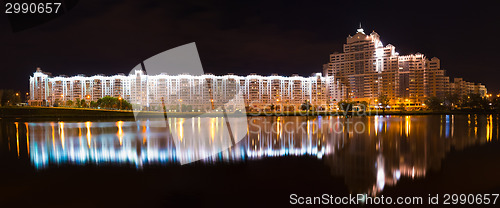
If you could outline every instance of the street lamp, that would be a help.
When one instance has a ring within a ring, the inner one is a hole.
[[[120,102],[120,111],[122,108],[122,100],[121,96],[118,98]]]
[[[281,108],[280,104],[279,103],[280,99],[276,99],[277,105],[278,106],[280,106],[279,112],[280,110],[281,112]],[[275,107],[275,109],[276,109],[276,108]]]
[[[19,93],[14,94],[16,95],[16,100],[15,98],[14,104],[16,104],[19,96]],[[20,103],[20,98],[19,101]]]

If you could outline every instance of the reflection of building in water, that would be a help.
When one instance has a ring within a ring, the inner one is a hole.
[[[121,163],[130,164],[141,167],[145,164],[151,164],[176,163],[183,157],[193,157],[197,154],[204,154],[206,149],[199,147],[196,149],[200,152],[182,152],[176,151],[174,143],[170,134],[163,129],[157,128],[148,121],[142,122],[104,122],[66,123],[60,122],[59,124],[49,123],[32,123],[29,125],[32,141],[29,146],[32,151],[31,160],[35,167],[40,168],[47,166],[49,163],[60,164],[68,163],[79,164]],[[245,157],[244,150],[240,147],[236,147],[222,152],[210,159],[241,159],[239,156]],[[180,122],[173,122],[172,126],[178,130],[184,130],[176,133],[183,134],[194,129],[184,129],[185,126],[190,126],[192,125],[177,126]],[[216,126],[224,122],[220,118]],[[59,126],[54,129],[54,125]],[[212,141],[212,143],[217,143],[217,141]],[[212,138],[216,140],[219,138]]]
[[[312,155],[321,158],[325,155],[329,154],[337,148],[340,141],[336,138],[328,138],[327,132],[329,127],[328,125],[321,125],[323,120],[321,116],[313,119],[298,117],[259,117],[251,118],[249,124],[249,132],[250,136],[247,142],[247,153],[250,158],[254,158],[292,155],[296,156],[301,155]]]
[[[482,144],[494,140],[498,140],[498,116],[438,115],[434,116],[379,116],[344,118],[332,116],[324,117],[253,117],[249,119],[248,131],[249,137],[233,147],[201,162],[212,162],[224,161],[237,162],[241,160],[306,155],[323,159],[330,168],[333,175],[344,177],[346,185],[354,193],[367,193],[375,195],[388,186],[394,186],[401,177],[412,178],[425,177],[429,170],[438,171],[447,152],[453,149],[460,150],[472,145]],[[55,123],[29,123],[26,130],[24,124],[13,125],[4,132],[16,132],[16,136],[12,140],[12,151],[16,151],[16,145],[20,148],[22,158],[24,149],[28,148],[31,162],[37,168],[44,168],[51,164],[130,164],[139,168],[149,164],[167,164],[178,163],[180,157],[192,155],[178,152],[169,135],[148,122],[107,122]],[[217,134],[218,121],[214,120],[199,125],[195,122],[183,126],[184,134],[194,131],[199,131],[201,125],[213,126],[213,135]],[[366,129],[360,131],[353,127],[362,123]]]
[[[33,151],[30,155],[33,165],[38,168],[42,168],[51,164],[61,164],[65,163],[78,164],[123,163],[132,164],[138,167],[149,164],[177,163],[181,157],[191,157],[195,154],[203,154],[203,148],[197,148],[198,153],[188,152],[179,152],[169,134],[162,129],[155,129],[151,123],[147,122],[140,123],[118,121],[120,122],[76,123],[33,123],[29,124],[30,137],[33,138],[29,148]],[[319,140],[318,119],[302,122],[304,132],[298,128],[296,132],[285,132],[284,125],[279,124],[284,122],[279,119],[267,128],[265,124],[259,123],[263,128],[256,132],[254,128],[249,128],[250,138],[239,143],[235,146],[203,161],[205,162],[226,161],[238,161],[247,157],[251,158],[270,157],[292,155],[313,155],[319,158],[330,153],[329,147],[334,145],[327,145],[324,138]],[[192,132],[200,131],[200,126],[208,124],[193,118],[196,123],[179,126],[181,122],[173,121],[173,132],[183,135]],[[223,122],[222,118],[217,119],[209,118],[210,133],[212,137],[212,142],[217,142],[219,133],[222,129]],[[262,117],[262,121],[267,120],[267,117]],[[287,128],[295,128],[295,126],[287,126]],[[177,121],[184,118],[176,118]]]
[[[402,177],[412,178],[425,177],[428,170],[438,171],[441,167],[441,162],[452,147],[460,150],[472,145],[485,143],[492,140],[490,135],[494,135],[493,123],[498,123],[498,117],[493,122],[493,116],[479,119],[479,123],[474,126],[474,120],[478,116],[464,116],[443,115],[439,116],[390,116],[384,117],[378,116],[366,118],[351,118],[352,122],[360,121],[365,123],[367,128],[364,132],[352,134],[343,134],[344,148],[326,156],[325,161],[331,168],[331,174],[344,177],[346,184],[352,193],[368,193],[376,196],[386,185],[393,186]],[[487,127],[478,133],[474,130],[478,125]],[[468,136],[466,132],[473,132]],[[470,119],[472,124],[468,126]]]

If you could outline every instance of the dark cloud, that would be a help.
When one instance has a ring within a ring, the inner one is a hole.
[[[37,65],[55,74],[112,74],[128,71],[141,61],[160,52],[191,42],[196,42],[205,71],[220,74],[231,72],[243,75],[254,72],[262,74],[280,73],[286,75],[297,73],[304,75],[319,71],[331,52],[340,51],[347,35],[354,33],[357,26],[361,21],[366,31],[376,30],[381,36],[384,44],[392,43],[401,54],[420,52],[432,57],[438,56],[450,75],[465,78],[470,81],[485,83],[490,90],[500,89],[500,84],[495,81],[497,64],[495,59],[499,54],[497,37],[499,17],[493,6],[442,2],[380,3],[374,1],[333,3],[326,1],[272,1],[222,1],[215,3],[204,1],[95,1],[82,1],[72,10],[59,18],[37,27],[16,33],[11,32],[6,18],[1,18],[0,27],[3,31],[0,35],[2,70],[10,74],[1,78],[0,88],[13,88],[27,90],[29,76]]]

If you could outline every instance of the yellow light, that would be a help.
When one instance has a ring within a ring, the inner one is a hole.
[[[52,141],[53,147],[55,150],[55,134],[54,127],[54,123],[51,122],[52,134]]]
[[[16,96],[19,96],[19,93],[16,93]]]
[[[18,159],[20,155],[19,150],[19,135],[18,126],[18,122],[15,122],[16,130],[16,134],[17,148],[17,153]]]
[[[60,137],[63,150],[64,150],[65,146],[65,139],[64,126],[64,122],[59,122],[60,133]]]
[[[90,148],[91,140],[91,122],[89,121],[88,120],[85,124],[87,132],[87,143],[89,148]]]
[[[179,132],[179,138],[182,143],[182,141],[184,136],[184,132],[183,125],[185,121],[185,119],[184,118],[180,118],[179,123],[179,130],[178,128]]]
[[[210,130],[211,136],[211,141],[214,142],[215,136],[215,120],[214,118],[210,118],[210,122],[211,126]]]
[[[27,150],[28,156],[30,152],[29,145],[29,128],[28,123],[25,122],[26,130],[26,134],[27,146]]]
[[[122,145],[123,132],[122,128],[123,124],[123,121],[119,121],[117,122],[116,123],[117,128],[118,126],[118,130],[117,134],[119,141],[120,145]]]
[[[411,121],[410,116],[405,116],[405,125],[406,127],[405,132],[407,137],[409,137],[410,133],[411,125]]]

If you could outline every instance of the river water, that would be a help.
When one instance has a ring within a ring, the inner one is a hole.
[[[339,196],[361,193],[371,196],[425,196],[436,193],[487,193],[500,191],[499,168],[500,152],[498,115],[471,115],[372,116],[347,118],[335,116],[323,116],[311,117],[300,116],[250,117],[242,138],[238,138],[235,145],[213,154],[208,151],[220,138],[221,132],[228,131],[223,118],[169,118],[170,128],[158,128],[150,120],[134,121],[50,121],[0,120],[0,174],[3,182],[0,186],[0,198],[3,205],[49,206],[54,207],[123,206],[271,206],[280,207],[289,205],[290,195],[319,196],[324,193]],[[176,149],[184,143],[176,143],[173,137],[183,140],[200,137],[209,138],[203,143]]]

